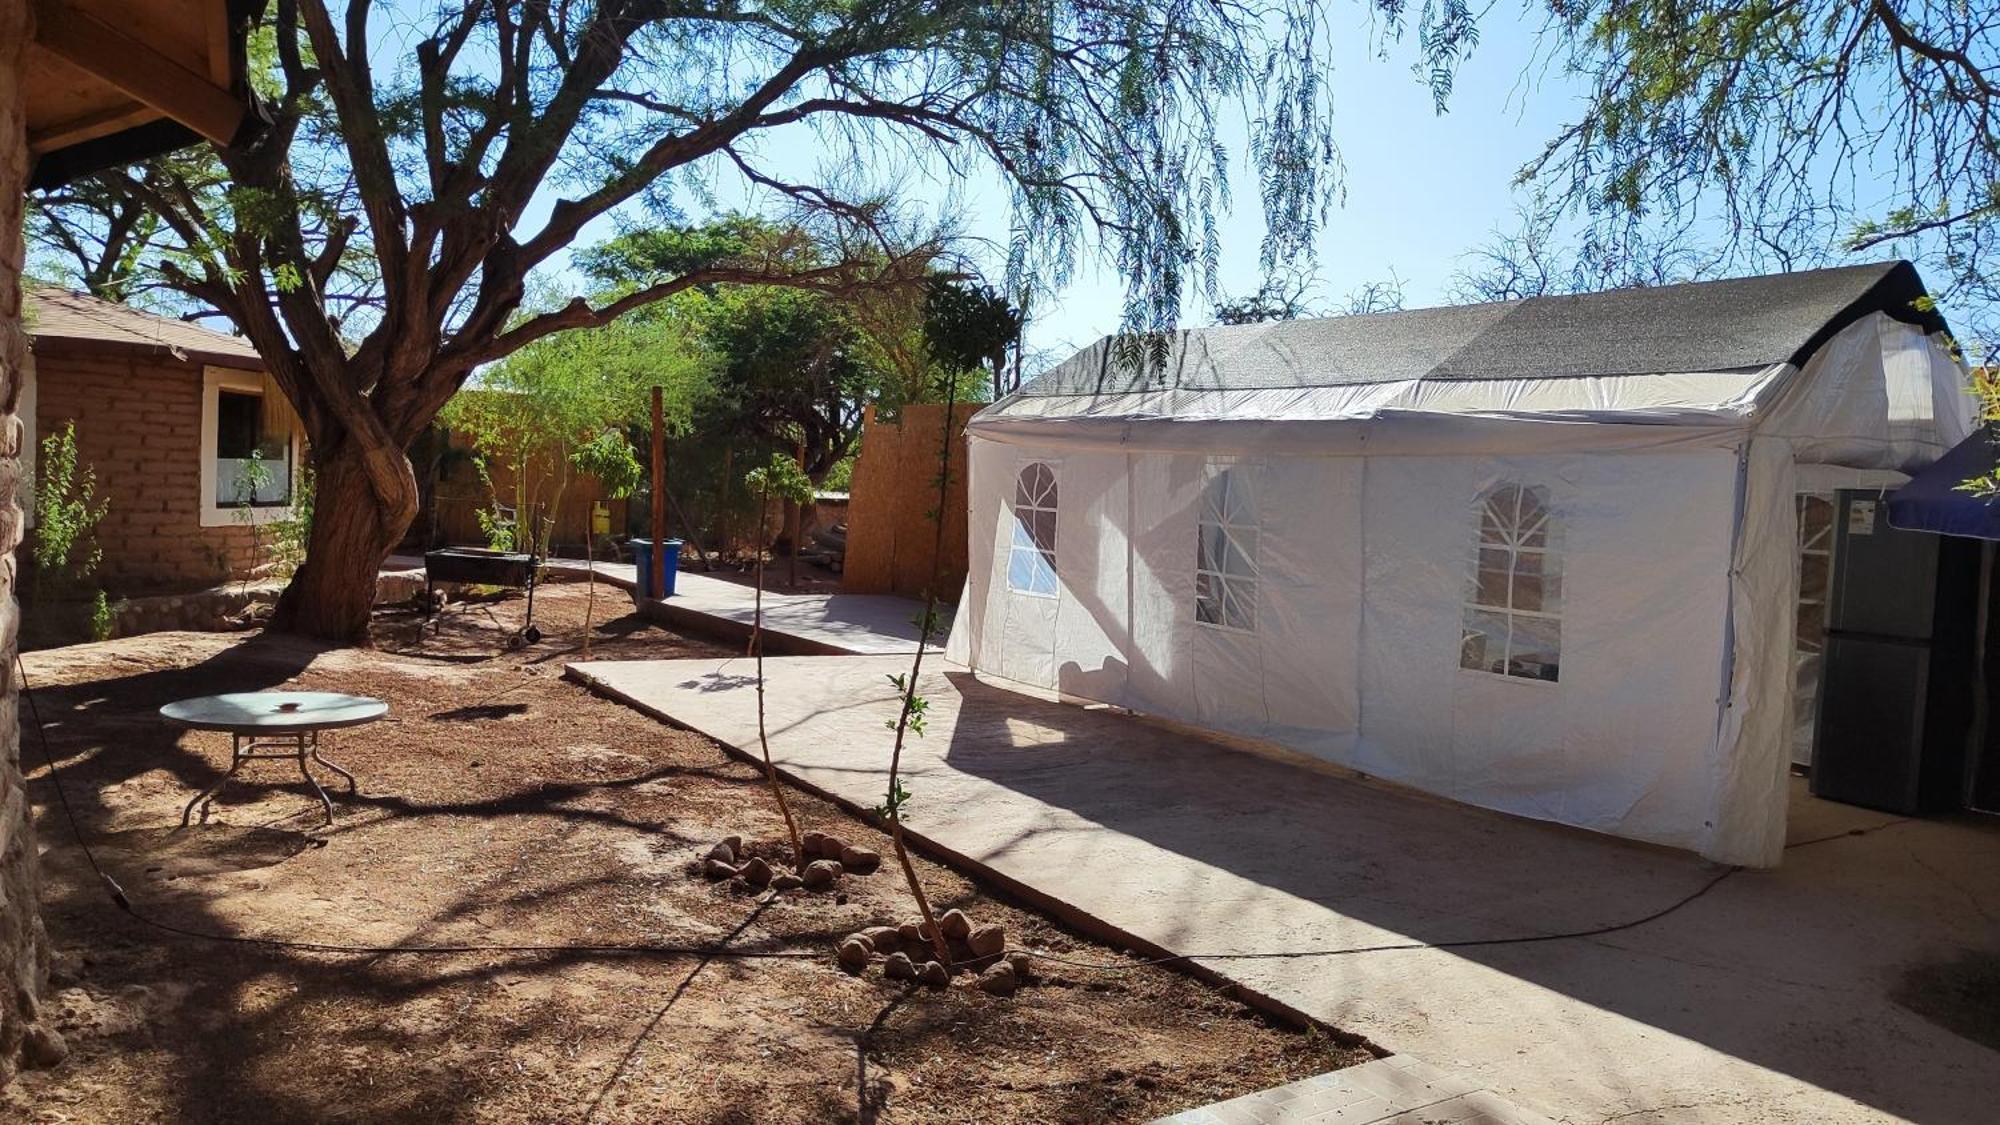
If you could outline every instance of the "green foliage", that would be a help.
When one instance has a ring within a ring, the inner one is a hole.
[[[1567,43],[1566,65],[1585,90],[1581,112],[1520,175],[1565,215],[1579,219],[1587,238],[1611,247],[1638,237],[1713,250],[1719,272],[1806,268],[1857,254],[1912,257],[1954,308],[1970,313],[1974,337],[1993,340],[2000,287],[1992,258],[2000,233],[2000,35],[1990,4],[1853,0],[1567,0],[1550,8],[1554,28]]]
[[[773,453],[767,464],[751,470],[745,475],[744,482],[751,495],[789,503],[802,504],[812,502],[815,489],[810,479],[799,467],[794,459],[781,453]]]
[[[1024,325],[1024,314],[988,286],[939,280],[927,289],[923,333],[932,356],[938,363],[963,372],[978,369],[996,360],[1018,340]]]
[[[753,217],[732,214],[712,223],[697,225],[674,225],[631,231],[602,244],[578,251],[574,259],[579,269],[608,289],[636,288],[685,275],[693,271],[729,264],[748,265],[743,260],[756,249],[771,246],[777,229]]]
[[[295,474],[293,502],[288,512],[267,525],[273,572],[280,577],[289,577],[304,563],[310,539],[316,493],[316,478],[310,465],[302,465]]]
[[[608,429],[578,447],[570,454],[570,461],[577,470],[598,480],[607,499],[623,499],[638,491],[646,482],[647,473],[625,432],[613,429]]]
[[[91,603],[89,622],[89,635],[93,641],[103,641],[111,639],[115,631],[115,617],[106,592],[99,588],[94,594]]]
[[[669,430],[687,427],[696,405],[708,396],[712,362],[681,321],[658,308],[602,328],[558,334],[524,349],[485,375],[478,386],[459,392],[444,409],[439,420],[471,441],[491,503],[477,517],[491,547],[545,555],[573,474],[595,477],[610,496],[629,496],[645,479],[625,431],[649,424],[651,386],[662,386],[664,414]],[[501,468],[508,483],[504,496],[493,486]]]
[[[108,639],[113,621],[107,596],[93,579],[103,556],[94,534],[108,510],[108,502],[98,495],[94,469],[80,460],[73,421],[41,440],[40,469],[34,487],[35,526],[30,537],[30,554],[34,567],[32,591],[34,611],[24,620],[32,644],[70,643],[81,633],[96,639]]]
[[[874,807],[874,814],[885,819],[900,821],[907,819],[905,810],[913,798],[911,793],[898,778],[892,784],[885,796],[885,801]]]
[[[1340,178],[1325,71],[1336,24],[1316,0],[1213,4],[1202,0],[1087,0],[1071,3],[808,0],[719,6],[565,0],[420,5],[276,4],[250,45],[246,76],[271,118],[256,144],[100,172],[103,195],[51,203],[76,240],[52,233],[37,246],[59,258],[90,258],[131,198],[161,219],[115,258],[138,263],[187,310],[221,310],[251,339],[285,342],[282,382],[326,457],[377,461],[409,448],[459,387],[503,377],[492,366],[569,330],[614,323],[653,302],[731,282],[758,281],[836,295],[909,289],[933,266],[952,233],[949,207],[900,207],[881,186],[889,174],[996,175],[1011,201],[1005,258],[1009,292],[1064,284],[1084,255],[1104,254],[1126,281],[1125,325],[1158,332],[1176,326],[1186,293],[1213,290],[1232,193],[1231,142],[1243,126],[1265,227],[1265,263],[1309,255]],[[761,400],[735,413],[772,444],[806,441],[808,470],[818,476],[847,452],[855,426],[865,395],[827,392],[872,365],[867,347],[904,348],[908,333],[885,330],[810,367],[811,409]],[[653,229],[622,248],[625,260],[579,259],[618,278],[610,292],[538,307],[528,300],[537,271],[562,271],[583,231]],[[377,505],[383,542],[339,541],[339,555],[305,568],[307,598],[368,580],[407,512],[403,490],[383,487],[342,500]],[[734,198],[755,199],[783,228],[813,230],[814,254],[761,244],[754,229],[701,224]],[[1469,42],[1462,3],[1440,0],[1414,17],[1435,75]],[[334,638],[365,631],[365,604],[332,597],[315,607],[295,599],[297,626]],[[1404,0],[1360,0],[1400,33]],[[569,444],[596,436],[595,425],[567,432]]]
[[[108,511],[108,502],[97,495],[95,468],[80,462],[73,421],[41,441],[41,468],[34,495],[36,525],[33,531],[31,553],[40,581],[65,585],[79,583],[93,575],[102,559],[93,533]]]

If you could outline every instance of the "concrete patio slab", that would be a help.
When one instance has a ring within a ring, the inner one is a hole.
[[[768,637],[766,652],[799,655],[914,654],[919,640],[917,621],[923,604],[898,596],[847,594],[792,594],[767,590],[764,595],[764,628]],[[674,597],[648,600],[638,608],[642,615],[667,626],[729,642],[747,642],[755,616],[755,588],[689,571],[678,572]],[[594,566],[599,577],[629,592],[637,583],[634,564],[600,562]],[[548,566],[582,575],[586,565],[582,560],[554,559]],[[943,609],[934,648],[940,650],[949,628],[949,608]]]
[[[900,596],[848,594],[794,594],[768,590],[764,593],[764,625],[767,654],[810,655],[913,655],[918,645],[921,602]],[[647,600],[636,607],[643,616],[669,627],[729,643],[747,643],[755,617],[755,589],[750,586],[686,570],[677,572],[674,597]],[[554,558],[546,560],[547,568],[579,579],[593,569],[598,579],[629,593],[636,585],[636,569],[633,563],[603,562],[588,564],[582,559]],[[419,555],[391,555],[384,567],[413,572],[421,583],[424,563]],[[950,627],[950,608],[941,606],[934,650],[941,651]]]
[[[1158,1119],[1151,1125],[1545,1125],[1547,1119],[1525,1111],[1413,1057],[1394,1055],[1355,1066]]]
[[[1562,1121],[1990,1122],[2000,1101],[2000,1054],[1898,1004],[1913,974],[2000,946],[2000,833],[1990,821],[1906,821],[1797,797],[1791,849],[1777,871],[1725,873],[1690,856],[1437,801],[1290,757],[1253,752],[1136,718],[1019,694],[942,664],[923,678],[930,731],[909,748],[910,829],[935,851],[969,864],[1045,906],[1149,948],[1195,955],[1195,965],[1279,1003],[1460,1075],[1520,1106]],[[887,754],[883,726],[897,705],[886,676],[907,667],[903,659],[846,657],[768,659],[771,750],[788,775],[861,809],[880,802]],[[748,660],[573,664],[570,674],[648,711],[738,747],[755,747],[754,685]],[[1599,929],[1589,938],[1522,940]]]

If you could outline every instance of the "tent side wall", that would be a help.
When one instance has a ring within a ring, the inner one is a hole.
[[[1004,443],[974,435],[971,445],[972,572],[949,655],[987,673],[1220,731],[1255,737],[1470,803],[1705,851],[1717,796],[1712,760],[1722,688],[1738,459],[1733,450],[1436,456],[1284,456],[1079,447],[1058,434],[1039,446],[1012,430]],[[1459,667],[1483,493],[1508,481],[1545,490],[1560,528],[1560,672],[1555,683]],[[1198,526],[1205,485],[1227,467],[1255,498],[1255,628],[1240,631],[1195,621]],[[1059,484],[1054,596],[1009,589],[1017,549],[1013,505],[1019,472],[1032,462],[1050,466]]]
[[[1802,565],[1797,503],[1801,492],[1825,493],[1839,487],[1882,487],[1933,461],[1968,435],[1977,413],[1968,373],[1943,336],[1878,312],[1861,317],[1832,336],[1794,374],[1759,415],[1746,458],[1732,582],[1730,687],[1713,751],[1714,815],[1704,854],[1729,863],[1775,865],[1783,854],[1790,768],[1801,709],[1815,705],[1817,666],[1801,667],[1795,639]]]

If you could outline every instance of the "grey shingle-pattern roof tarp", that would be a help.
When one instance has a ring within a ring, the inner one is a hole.
[[[1106,337],[1024,386],[1025,395],[1095,395],[1168,388],[1239,390],[1336,386],[1424,379],[1501,380],[1753,370],[1784,362],[1801,363],[1840,328],[1873,311],[1942,331],[1942,318],[1916,304],[1925,292],[1915,270],[1905,261],[1775,275],[1464,306],[1180,331],[1167,337],[1165,366],[1124,360],[1135,340]]]

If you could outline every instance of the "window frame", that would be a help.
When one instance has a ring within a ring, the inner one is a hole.
[[[1058,460],[1038,457],[1020,461],[1012,478],[1013,490],[1007,502],[1007,511],[1011,518],[1004,581],[1008,592],[1034,598],[1058,599],[1062,588],[1059,557],[1060,531],[1061,477]],[[1019,586],[1014,583],[1014,561],[1019,554],[1033,555],[1044,565],[1051,585],[1048,590]],[[1030,503],[1025,509],[1020,502],[1026,474],[1038,466],[1048,473],[1047,506]],[[1029,540],[1025,545],[1020,539],[1025,528],[1020,516],[1024,510],[1036,514],[1046,513],[1050,518],[1050,541],[1045,548],[1034,541],[1032,530],[1025,530]]]
[[[1517,609],[1512,605],[1523,553],[1540,559],[1539,579],[1564,581],[1564,527],[1550,487],[1507,478],[1482,489],[1473,506],[1472,548],[1468,560],[1469,573],[1460,607],[1460,646],[1457,662],[1459,672],[1501,681],[1554,687],[1561,684],[1562,650],[1562,593],[1557,593],[1555,609]],[[1555,628],[1556,674],[1548,678],[1510,671],[1516,619],[1547,622]],[[1474,613],[1503,617],[1507,624],[1507,640],[1498,669],[1466,666],[1467,619]],[[1497,605],[1476,601],[1481,586],[1482,552],[1505,549],[1509,557],[1504,579],[1508,604]],[[1511,520],[1502,527],[1503,543],[1487,542],[1484,522],[1491,502],[1502,492],[1511,489],[1515,492],[1515,505]],[[1522,499],[1531,495],[1537,496],[1543,515],[1541,546],[1522,546]]]
[[[1211,462],[1197,498],[1193,612],[1195,625],[1240,635],[1256,636],[1261,598],[1262,574],[1258,546],[1263,534],[1256,487],[1249,488],[1250,523],[1230,522],[1226,502],[1218,520],[1210,520],[1209,494],[1220,480],[1226,496],[1232,482],[1245,479],[1254,469],[1244,462]],[[1248,564],[1249,575],[1240,575],[1205,565],[1204,545],[1209,527],[1218,530],[1221,543],[1230,548]],[[1227,615],[1231,590],[1246,585],[1249,590],[1248,626],[1230,623]],[[1219,620],[1206,620],[1202,614],[1204,578],[1215,586]],[[1248,532],[1250,547],[1245,550],[1236,532]]]
[[[261,372],[242,369],[207,366],[203,367],[199,446],[200,526],[205,528],[268,524],[293,517],[297,502],[299,477],[304,455],[304,434],[296,418],[292,418],[288,446],[291,475],[288,501],[280,504],[242,506],[217,502],[216,494],[220,473],[215,451],[218,442],[220,398],[223,391],[261,395],[273,393]]]

